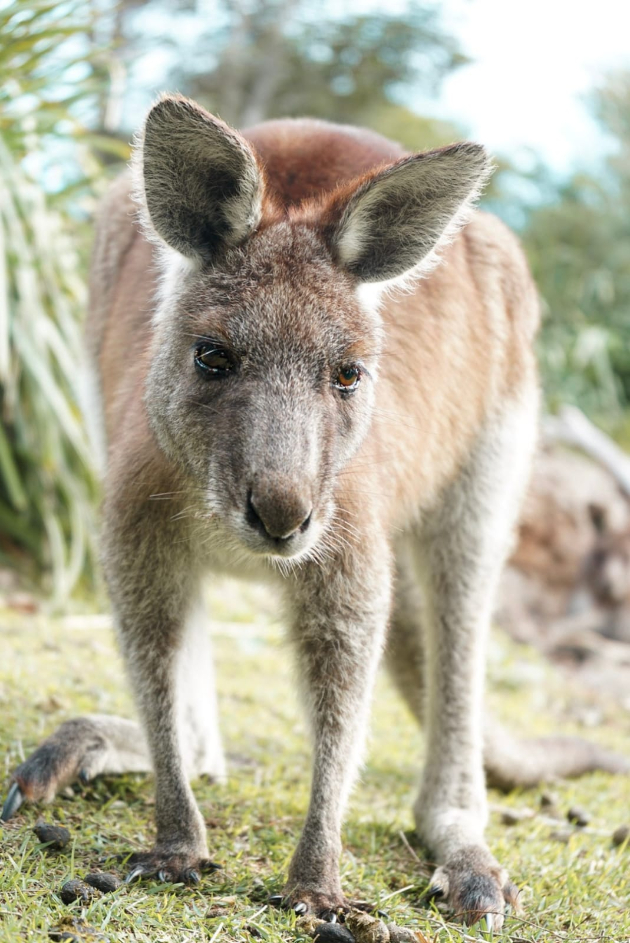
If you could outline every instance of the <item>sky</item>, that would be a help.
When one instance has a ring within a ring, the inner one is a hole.
[[[504,153],[526,166],[534,150],[557,172],[563,174],[580,167],[592,167],[611,146],[589,114],[586,96],[611,68],[630,67],[630,0],[442,0],[440,5],[446,27],[459,38],[465,53],[474,61],[447,79],[437,100],[424,101],[418,109],[441,118],[455,119],[470,135],[497,153]]]

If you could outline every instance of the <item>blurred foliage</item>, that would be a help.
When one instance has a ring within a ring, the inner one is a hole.
[[[437,9],[412,2],[402,15],[383,12],[328,18],[312,17],[312,5],[291,0],[257,0],[245,10],[234,3],[226,3],[232,32],[212,72],[196,73],[177,69],[173,78],[199,100],[242,128],[268,118],[307,115],[324,119],[367,126],[416,149],[453,140],[454,126],[421,117],[400,102],[400,91],[412,85],[425,93],[435,91],[445,76],[466,61],[453,38],[442,30]],[[207,34],[199,40],[208,43]]]
[[[530,210],[522,235],[543,301],[545,317],[539,345],[546,392],[551,405],[568,401],[575,403],[609,426],[630,404],[630,73],[615,75],[592,95],[593,109],[601,124],[601,133],[609,136],[616,147],[599,176],[577,173],[557,188],[547,201]]]
[[[432,3],[411,0],[402,12],[349,12],[339,5],[313,4],[308,0],[216,0],[209,15],[208,5],[176,0],[124,0],[118,7],[118,16],[109,22],[108,40],[116,46],[118,64],[128,72],[126,94],[119,85],[121,97],[134,96],[148,74],[155,76],[156,49],[161,50],[159,77],[150,91],[172,88],[187,94],[237,127],[247,127],[268,118],[305,115],[371,127],[415,150],[453,141],[459,131],[451,124],[420,116],[407,105],[409,87],[421,95],[435,92],[446,75],[466,62],[456,40],[443,28],[438,8]]]
[[[84,9],[67,3],[9,3],[0,10],[0,33],[4,38],[0,54],[0,172],[3,184],[0,194],[0,442],[0,559],[22,558],[51,573],[53,599],[60,603],[90,568],[93,557],[95,486],[88,439],[81,419],[77,383],[78,367],[82,359],[80,323],[86,302],[85,265],[69,232],[79,224],[68,219],[71,199],[87,178],[78,161],[72,166],[73,138],[82,128],[71,107],[77,102],[86,103],[92,88],[84,38],[87,24]],[[44,180],[51,181],[55,196],[45,194]],[[55,161],[63,163],[63,174],[55,173]]]

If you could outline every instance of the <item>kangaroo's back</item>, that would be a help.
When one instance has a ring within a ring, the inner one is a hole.
[[[390,163],[404,156],[405,152],[399,145],[370,130],[310,119],[282,119],[266,122],[245,131],[243,135],[254,147],[261,158],[268,176],[269,189],[284,208],[333,190],[385,163]]]

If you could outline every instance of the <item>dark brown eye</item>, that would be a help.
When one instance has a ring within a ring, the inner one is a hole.
[[[222,348],[212,344],[199,344],[195,350],[195,363],[199,371],[206,377],[218,377],[225,376],[233,370],[233,362],[229,354]]]
[[[346,392],[350,392],[356,388],[359,382],[361,374],[359,368],[353,365],[351,365],[340,369],[334,380],[334,385],[339,389]]]

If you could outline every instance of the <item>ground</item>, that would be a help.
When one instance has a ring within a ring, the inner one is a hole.
[[[230,584],[211,594],[224,737],[230,761],[230,779],[224,787],[197,782],[195,791],[208,826],[211,855],[224,867],[195,888],[149,883],[124,887],[84,908],[83,918],[114,941],[247,941],[257,938],[273,943],[300,940],[293,916],[266,906],[268,896],[279,893],[307,804],[309,748],[295,694],[290,655],[275,617],[273,601],[261,591]],[[501,939],[522,942],[630,941],[630,848],[611,844],[613,830],[630,819],[630,784],[627,778],[594,773],[579,781],[552,786],[561,815],[578,805],[590,815],[590,824],[581,830],[539,812],[542,789],[505,796],[491,793],[490,846],[521,889],[523,916],[508,918]],[[367,763],[351,801],[344,833],[342,875],[347,894],[371,901],[389,914],[391,920],[419,931],[419,940],[443,943],[484,938],[480,930],[465,930],[422,901],[429,874],[413,836],[411,810],[422,748],[422,737],[385,677],[379,680]],[[0,744],[3,760],[0,787],[5,795],[10,771],[37,742],[63,720],[86,711],[131,713],[133,709],[107,615],[80,614],[61,617],[0,610]],[[66,853],[44,852],[31,830],[42,810],[26,807],[2,829],[0,865],[0,941],[40,940],[69,913],[81,916],[81,905],[63,906],[57,893],[62,883],[97,866],[116,870],[117,862],[104,857],[148,847],[152,837],[152,787],[150,779],[130,776],[97,781],[60,798],[43,811],[47,821],[68,826],[73,837]],[[623,751],[630,751],[630,714],[599,696],[579,691],[527,649],[515,646],[497,631],[492,638],[489,697],[495,710],[519,733],[577,732]],[[500,812],[506,807],[538,813],[509,827]]]

